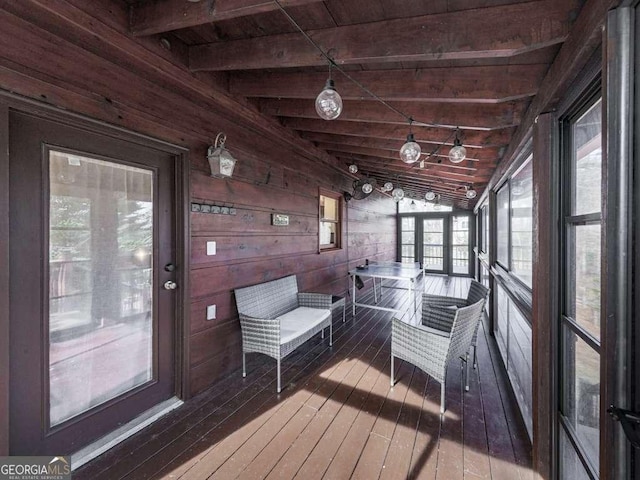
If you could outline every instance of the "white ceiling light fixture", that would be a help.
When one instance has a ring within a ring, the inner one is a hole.
[[[335,84],[331,77],[331,72],[332,62],[329,62],[329,77],[326,82],[324,89],[319,93],[316,99],[315,104],[316,111],[321,118],[325,120],[335,120],[341,114],[343,107],[343,102],[341,97],[335,88]]]
[[[465,196],[468,199],[472,199],[476,197],[477,195],[477,193],[473,186],[465,186],[466,189]]]
[[[459,163],[466,159],[466,148],[462,144],[459,138],[459,130],[456,130],[456,134],[454,142],[454,146],[451,149],[448,156],[450,161],[453,163]]]
[[[396,187],[392,192],[392,197],[394,201],[399,202],[404,198],[405,194],[403,189],[399,187]]]
[[[358,172],[358,166],[354,164],[350,164],[352,165],[349,165],[348,169],[350,173],[354,174]]]

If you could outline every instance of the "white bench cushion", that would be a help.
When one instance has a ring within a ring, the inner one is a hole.
[[[319,324],[328,318],[331,314],[330,310],[306,307],[299,307],[276,318],[280,322],[280,345],[286,344]]]

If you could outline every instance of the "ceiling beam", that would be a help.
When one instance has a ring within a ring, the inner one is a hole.
[[[388,101],[443,101],[459,103],[497,103],[521,99],[535,95],[539,84],[549,67],[545,64],[436,68],[408,70],[385,70],[349,72],[350,76],[371,90],[378,96]],[[229,75],[229,89],[232,94],[248,97],[287,98],[298,98],[315,99],[327,80],[327,73],[298,72],[294,73],[239,72]],[[336,88],[344,100],[374,100],[359,87],[343,76],[335,75]]]
[[[517,126],[529,101],[515,101],[496,104],[457,104],[435,103],[401,102],[392,102],[391,106],[415,119],[429,120],[429,124],[467,129],[490,130]],[[345,100],[340,120],[357,122],[376,123],[407,124],[407,119],[379,102],[349,100]],[[263,113],[274,116],[318,119],[318,115],[315,109],[314,102],[300,99],[272,98],[262,98],[259,102],[259,108]]]
[[[311,132],[300,132],[301,137],[316,144],[329,144],[340,145],[346,147],[360,147],[380,149],[391,151],[398,155],[399,150],[405,140],[393,140],[370,137],[362,137]],[[480,161],[495,162],[501,159],[502,148],[479,148],[467,147],[467,159],[471,161]],[[433,156],[444,158],[448,158],[449,147],[445,147],[436,152]],[[433,148],[424,153],[433,153]],[[426,143],[421,140],[420,143]]]
[[[130,31],[135,36],[151,35],[209,23],[216,21],[225,20],[268,12],[279,9],[276,2],[267,0],[204,0],[197,2],[192,2],[185,0],[159,0],[140,4],[131,7]],[[279,0],[284,7],[296,6],[320,2],[322,0]]]
[[[281,123],[286,127],[296,130],[308,132],[316,132],[340,135],[347,135],[363,137],[371,137],[387,139],[394,139],[404,143],[409,132],[408,125],[366,124],[360,124],[353,122],[343,122],[339,120],[327,121],[320,119],[314,120],[298,118],[284,118]],[[483,131],[465,130],[461,131],[460,138],[464,146],[479,148],[504,146],[509,143],[513,130],[509,128],[493,131]],[[412,130],[418,143],[426,143],[452,145],[454,140],[453,130],[414,126]]]
[[[543,0],[535,2],[499,6],[465,11],[464,14],[453,12],[404,18],[318,30],[308,32],[310,37],[340,65],[413,61],[471,59],[509,57],[563,42],[570,31],[571,21],[580,6],[580,0]],[[205,70],[213,71],[303,67],[326,65],[326,58],[297,32],[256,38],[194,46],[189,49],[190,67],[193,71]]]

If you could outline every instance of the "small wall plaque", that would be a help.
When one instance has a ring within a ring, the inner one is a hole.
[[[277,226],[288,226],[289,224],[289,216],[284,214],[274,214],[276,213],[272,214],[272,225]]]

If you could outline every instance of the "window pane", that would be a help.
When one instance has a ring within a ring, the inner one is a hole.
[[[489,251],[490,241],[489,230],[490,224],[489,226],[490,221],[489,210],[488,205],[486,205],[482,208],[483,228],[483,235],[482,240],[483,252],[488,253]]]
[[[320,246],[329,246],[334,245],[336,241],[337,229],[337,224],[332,222],[320,222]]]
[[[560,427],[560,467],[561,471],[560,478],[563,480],[591,480],[580,460],[568,438],[564,428]]]
[[[153,373],[152,254],[154,250],[153,205],[153,171],[61,152],[50,151],[49,246],[49,419],[51,426],[57,425],[139,386],[151,380]]]
[[[321,218],[327,220],[332,220],[336,221],[338,218],[338,207],[339,203],[337,199],[332,198],[322,195],[320,196]]]
[[[601,245],[601,225],[582,225],[569,227],[568,236],[568,263],[569,275],[567,315],[572,318],[581,326],[598,339],[600,338],[600,277],[601,267],[600,263],[601,255],[600,249]]]
[[[533,217],[533,201],[532,188],[533,162],[529,159],[525,166],[511,179],[511,271],[530,287],[532,286],[532,262],[533,240],[532,229]]]
[[[414,230],[415,228],[415,217],[402,217],[401,222],[401,228],[403,231],[406,230]]]
[[[513,302],[509,302],[509,330],[508,355],[509,375],[530,437],[532,434],[532,331],[529,324]]]
[[[599,459],[599,417],[600,395],[600,359],[598,353],[594,350],[565,325],[563,329],[563,353],[562,366],[563,390],[561,410],[567,421],[576,433],[576,439],[581,445],[594,466],[598,469]]]
[[[508,183],[497,192],[497,260],[504,266],[508,268],[509,252],[509,187]]]
[[[498,308],[496,322],[497,320],[496,339],[506,365],[508,366],[508,351],[507,347],[508,337],[509,303],[507,293],[495,282],[498,302]]]
[[[583,115],[572,125],[572,164],[574,185],[572,199],[572,214],[577,215],[599,212],[601,211],[601,188],[602,141],[601,137],[602,127],[602,103],[600,99]]]
[[[489,271],[485,266],[481,264],[480,268],[481,278],[480,280],[482,284],[488,288],[489,288]],[[486,302],[485,303],[485,311],[488,317],[490,316],[490,302],[488,301]]]

